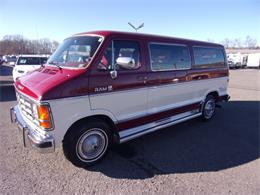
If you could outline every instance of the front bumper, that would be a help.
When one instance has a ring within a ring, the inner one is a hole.
[[[29,126],[26,123],[23,119],[21,115],[21,113],[17,106],[10,108],[10,114],[11,122],[17,124],[19,130],[22,132],[23,142],[24,147],[31,147],[37,150],[38,152],[43,153],[47,153],[54,152],[55,148],[55,142],[53,137],[48,134],[44,134],[40,133]]]

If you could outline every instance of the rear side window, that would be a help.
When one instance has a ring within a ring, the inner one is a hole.
[[[151,67],[153,71],[165,71],[170,70],[189,69],[191,66],[191,62],[189,50],[187,46],[183,45],[176,45],[151,43],[149,46],[150,48],[150,53],[151,57],[150,59],[151,63]]]
[[[219,48],[207,47],[194,46],[196,47],[193,47],[195,63],[194,67],[197,68],[209,68],[222,67],[225,65],[225,61],[223,49]]]

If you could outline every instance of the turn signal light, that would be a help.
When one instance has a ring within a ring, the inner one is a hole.
[[[51,116],[50,113],[49,106],[45,105],[39,105],[38,108],[38,113],[40,126],[46,129],[48,129],[52,128]]]

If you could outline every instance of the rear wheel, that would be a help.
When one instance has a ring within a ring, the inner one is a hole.
[[[95,164],[101,160],[106,154],[111,144],[111,135],[109,126],[101,120],[92,120],[81,124],[77,125],[69,130],[64,139],[63,144],[63,150],[66,157],[70,161],[75,165],[79,167],[84,167],[89,166]]]
[[[216,107],[216,101],[214,96],[212,95],[208,95],[206,98],[202,108],[202,119],[206,121],[211,119],[214,116]]]

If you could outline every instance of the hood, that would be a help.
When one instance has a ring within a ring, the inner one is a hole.
[[[15,65],[14,69],[19,70],[25,71],[25,72],[34,70],[41,67],[41,65]]]
[[[56,99],[74,96],[81,95],[86,95],[88,87],[88,78],[86,74],[82,74],[86,72],[86,69],[68,69],[64,68],[60,69],[57,67],[46,66],[41,68],[27,74],[17,79],[15,86],[17,90],[29,96],[38,101],[41,100],[45,100]]]

